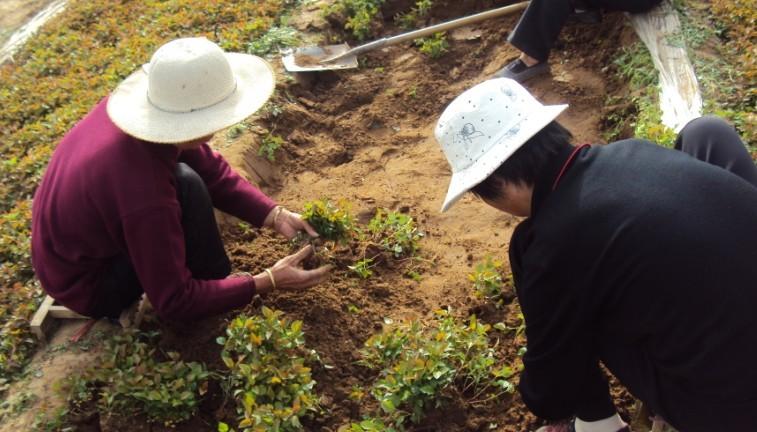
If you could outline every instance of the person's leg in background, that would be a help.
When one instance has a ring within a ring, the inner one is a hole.
[[[721,118],[713,116],[705,116],[690,121],[679,133],[674,148],[684,152],[698,159],[720,167],[735,174],[757,187],[757,167],[752,159],[743,142],[734,128]]]
[[[532,0],[507,40],[523,53],[520,58],[512,62],[496,73],[495,77],[511,78],[517,81],[522,82],[539,75],[550,72],[547,60],[551,49],[568,17],[574,10],[572,0]]]
[[[532,0],[508,39],[510,43],[522,52],[521,56],[496,73],[495,78],[502,77],[509,78],[522,82],[549,72],[548,57],[553,46],[566,22],[572,17],[578,22],[589,23],[597,23],[602,19],[598,9],[636,13],[647,12],[663,0]]]
[[[212,202],[204,182],[194,170],[184,163],[178,163],[175,171],[177,195],[181,208],[185,244],[186,264],[195,279],[220,279],[230,275],[230,262],[223,245],[215,218]],[[98,291],[99,296],[96,300],[92,317],[118,318],[121,312],[138,300],[143,293],[139,280],[128,257],[120,254],[108,264],[100,280]]]

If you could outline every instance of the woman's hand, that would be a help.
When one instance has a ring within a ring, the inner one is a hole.
[[[294,238],[299,231],[304,231],[312,237],[318,237],[318,233],[314,230],[312,226],[302,219],[299,214],[291,212],[280,206],[276,206],[269,214],[266,218],[264,225],[271,228],[288,239]]]
[[[330,271],[334,266],[328,265],[312,270],[305,270],[299,266],[302,262],[314,253],[312,246],[308,245],[296,253],[288,256],[280,260],[271,268],[254,276],[256,287],[256,292],[262,294],[275,290],[305,289],[318,284],[326,280]]]

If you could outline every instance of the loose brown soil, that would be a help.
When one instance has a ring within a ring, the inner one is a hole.
[[[374,277],[365,281],[338,270],[328,282],[305,291],[275,293],[248,307],[250,312],[261,304],[284,311],[290,318],[303,320],[307,346],[317,350],[327,367],[315,366],[314,373],[324,413],[305,422],[309,431],[330,431],[371,412],[370,395],[360,404],[347,398],[354,384],[369,387],[375,373],[355,364],[361,345],[372,334],[380,329],[384,317],[428,319],[437,308],[449,307],[461,318],[473,314],[490,323],[518,324],[516,301],[499,310],[474,297],[467,275],[488,253],[506,261],[509,238],[519,220],[496,211],[468,196],[446,214],[438,212],[450,177],[448,165],[432,136],[435,119],[457,94],[488,77],[518,54],[506,41],[507,33],[515,26],[517,15],[451,32],[449,53],[433,61],[408,44],[361,56],[360,70],[322,73],[288,81],[281,70],[275,102],[282,110],[261,115],[261,125],[288,142],[272,165],[257,155],[257,135],[249,133],[230,143],[220,136],[216,143],[229,160],[275,199],[296,211],[307,201],[319,198],[351,201],[353,213],[365,222],[379,206],[412,214],[427,235],[421,242],[420,261],[385,264],[374,269]],[[552,75],[527,84],[536,97],[547,104],[570,103],[570,108],[558,119],[575,134],[577,143],[601,143],[602,108],[607,95],[620,90],[607,88],[606,65],[627,31],[623,15],[607,15],[600,26],[569,25],[551,58]],[[486,407],[472,408],[455,396],[410,431],[528,431],[541,424],[514,394]],[[159,324],[163,348],[180,351],[185,360],[205,362],[212,369],[223,370],[216,341],[231,314],[187,325]],[[223,217],[223,234],[235,271],[258,272],[291,251],[286,242],[263,232],[241,230],[235,221]],[[226,399],[216,383],[196,418],[175,428],[179,431],[214,431],[219,420],[235,425],[234,402]],[[435,1],[433,21],[442,21],[508,3],[501,1],[446,1]],[[164,430],[141,419],[111,417],[94,423],[91,430],[146,431]],[[511,365],[520,362],[516,352],[526,342],[513,334],[494,332],[501,354]],[[389,0],[383,34],[396,34],[390,17],[413,2]],[[301,21],[302,31],[333,32],[332,27],[322,21]],[[632,399],[619,388],[615,394],[622,415],[628,419]],[[409,266],[423,276],[420,282],[406,276]]]

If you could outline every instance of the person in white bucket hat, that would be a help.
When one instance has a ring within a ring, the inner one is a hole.
[[[304,230],[315,237],[315,231],[296,214],[284,209],[231,169],[227,162],[207,145],[214,133],[247,118],[264,104],[274,91],[275,77],[269,63],[256,56],[225,52],[206,38],[183,38],[166,43],[155,52],[150,62],[130,75],[59,142],[35,195],[33,205],[32,263],[43,288],[58,302],[85,316],[115,318],[145,293],[158,314],[167,319],[190,320],[230,310],[248,304],[256,293],[265,293],[275,289],[300,289],[325,280],[329,267],[305,271],[298,264],[312,252],[309,247],[282,259],[258,275],[238,274],[230,276],[230,265],[213,214],[214,207],[259,227],[268,227],[289,238]]]
[[[675,151],[636,138],[601,146],[572,146],[570,133],[554,120],[567,106],[544,106],[514,80],[501,78],[487,81],[466,91],[449,104],[439,120],[434,133],[453,171],[442,211],[447,211],[469,191],[497,210],[523,217],[510,240],[509,255],[516,291],[526,323],[527,346],[518,390],[533,414],[556,423],[541,427],[539,431],[617,432],[631,429],[617,414],[600,363],[605,365],[632,394],[646,403],[650,409],[680,431],[751,430],[757,428],[757,314],[757,265],[757,168],[734,129],[716,116],[693,120],[679,133]]]

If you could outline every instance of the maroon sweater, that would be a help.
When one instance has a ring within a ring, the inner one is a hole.
[[[255,288],[249,277],[232,277],[220,280],[195,280],[185,263],[185,249],[180,207],[177,197],[174,174],[177,162],[185,162],[204,179],[215,207],[259,227],[275,205],[273,201],[232,170],[224,159],[205,144],[196,149],[180,151],[176,146],[144,142],[126,134],[116,127],[106,113],[107,97],[65,136],[56,149],[34,198],[32,236],[32,262],[42,286],[57,301],[75,311],[87,315],[92,311],[98,281],[109,260],[122,253],[130,258],[143,289],[159,315],[172,319],[190,319],[223,312],[243,305],[251,300]]]

